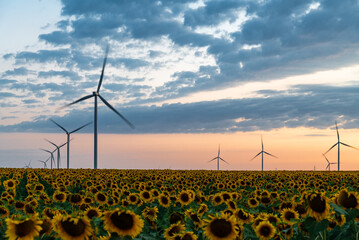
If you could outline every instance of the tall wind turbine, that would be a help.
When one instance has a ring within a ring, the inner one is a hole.
[[[51,157],[49,157],[46,161],[40,160],[38,160],[38,161],[43,163],[44,165],[43,169],[44,168],[47,168],[47,164],[45,164],[49,161],[47,160],[50,160]]]
[[[330,165],[332,164],[336,164],[338,163],[333,163],[329,162],[329,161],[325,155],[324,153],[323,155],[324,157],[328,163],[328,164],[325,170],[329,170],[330,172]]]
[[[338,145],[338,162],[337,160],[338,167],[338,171],[340,171],[340,144],[341,144],[348,147],[358,150],[359,150],[358,148],[351,146],[340,141],[339,130],[338,132],[337,122],[335,122],[336,126],[337,136],[338,142],[336,143],[323,154],[326,154],[333,148],[337,145]]]
[[[279,158],[265,151],[264,150],[263,139],[261,134],[261,144],[262,148],[261,152],[260,152],[251,159],[250,161],[254,160],[255,158],[261,154],[261,169],[263,172],[263,164],[264,154],[266,154],[273,157],[277,158]]]
[[[91,124],[93,122],[90,122],[74,130],[69,132],[70,131],[68,131],[62,126],[56,122],[52,119],[49,120],[51,121],[60,128],[67,134],[67,169],[69,169],[69,153],[70,139],[70,135],[73,133],[78,131],[87,126]]]
[[[60,162],[60,148],[61,148],[67,144],[68,143],[65,143],[59,146],[52,142],[47,139],[45,139],[45,140],[56,147],[57,155],[57,168],[59,168]]]
[[[55,164],[55,159],[53,153],[54,155],[54,152],[58,149],[56,149],[53,151],[52,152],[48,150],[40,148],[42,149],[40,150],[50,153],[50,155],[51,161],[50,159],[51,165],[51,170],[53,167],[52,165],[54,161]]]
[[[63,108],[68,107],[72,105],[87,99],[94,97],[94,169],[97,169],[98,155],[98,138],[97,140],[98,134],[98,124],[97,103],[97,96],[101,99],[103,103],[113,111],[127,123],[130,127],[134,129],[134,125],[130,122],[121,114],[111,105],[102,97],[99,93],[102,83],[104,75],[105,65],[106,65],[107,57],[109,49],[109,46],[107,46],[104,59],[103,66],[98,85],[97,90],[97,91],[92,93],[92,94],[85,96],[71,103],[64,106],[65,107],[60,107]]]
[[[213,161],[217,159],[217,170],[219,170],[219,160],[221,160],[226,163],[229,164],[229,163],[222,158],[220,156],[220,146],[219,144],[218,153],[217,157],[214,158],[209,161],[207,162],[209,162]]]

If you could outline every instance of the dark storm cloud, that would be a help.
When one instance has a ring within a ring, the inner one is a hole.
[[[167,104],[160,106],[141,106],[127,107],[115,106],[120,112],[136,126],[135,130],[131,129],[107,107],[99,104],[99,124],[102,132],[111,133],[190,133],[251,131],[260,130],[270,130],[285,127],[291,128],[300,127],[311,127],[323,129],[333,126],[336,120],[341,124],[340,128],[359,128],[359,111],[357,107],[359,86],[338,87],[311,85],[298,85],[292,91],[265,98],[253,98],[229,100],[210,101],[184,104]],[[47,119],[43,117],[33,122],[25,122],[17,125],[0,127],[0,131],[56,131],[56,127],[52,126]],[[93,108],[81,110],[73,110],[62,118],[56,118],[66,125],[71,126],[75,123],[91,121],[93,117]],[[86,132],[92,132],[89,128]]]

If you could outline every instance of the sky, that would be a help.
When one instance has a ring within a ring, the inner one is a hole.
[[[0,167],[22,167],[31,160],[32,167],[42,167],[40,160],[47,160],[48,154],[39,148],[54,149],[44,138],[62,145],[67,140],[64,132],[49,120],[51,118],[71,131],[93,120],[93,98],[62,109],[58,109],[97,90],[107,44],[109,52],[100,94],[105,99],[134,125],[135,129],[129,128],[124,121],[99,100],[99,168],[140,169],[216,169],[216,163],[208,161],[215,157],[221,144],[221,155],[229,164],[221,162],[220,168],[226,170],[260,170],[260,158],[250,161],[261,149],[261,135],[263,135],[265,150],[279,158],[265,157],[264,170],[324,170],[327,164],[322,154],[337,142],[335,124],[337,120],[341,141],[359,148],[359,94],[359,0],[324,0],[320,1],[294,0],[229,1],[225,0],[143,1],[16,0],[12,1],[0,0],[0,124]],[[93,168],[93,124],[72,135],[70,168]],[[341,147],[341,170],[358,170],[359,150]],[[335,147],[326,155],[331,162],[337,162],[337,151]],[[63,147],[61,167],[65,167],[66,152]]]

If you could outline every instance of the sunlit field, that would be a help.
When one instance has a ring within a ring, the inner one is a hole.
[[[255,172],[251,171],[198,171],[162,170],[59,170],[37,169],[0,169],[1,180],[0,239],[132,239],[210,239],[215,240],[228,239],[358,239],[359,222],[359,172],[314,172],[292,171]]]

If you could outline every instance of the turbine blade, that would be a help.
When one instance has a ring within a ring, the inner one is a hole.
[[[348,147],[358,150],[359,150],[358,148],[354,147],[344,143],[340,142],[340,144],[341,144]]]
[[[222,158],[220,157],[221,160],[228,164],[230,164]]]
[[[59,147],[54,143],[45,138],[46,141],[53,145],[57,148]]]
[[[338,143],[335,143],[330,149],[329,147],[329,151],[328,149],[324,154],[327,154],[331,149],[335,147]]]
[[[337,121],[336,123],[335,121],[337,134],[338,142],[339,140],[339,133],[337,125]]]
[[[269,153],[265,151],[262,152],[273,157],[278,158],[278,157]]]
[[[251,159],[250,161],[252,161],[258,156],[262,153],[262,151],[260,152]]]
[[[218,153],[218,157],[220,154],[220,146],[219,144]]]
[[[48,150],[43,149],[41,148],[40,150],[47,152],[51,154],[53,153]]]
[[[262,151],[264,149],[263,142],[263,138],[261,134],[261,141]]]
[[[215,160],[219,157],[216,157],[214,158],[207,162],[210,162]]]
[[[103,79],[104,73],[105,68],[108,54],[109,50],[109,45],[107,45],[105,53],[105,57],[104,59],[103,66],[99,82],[97,90],[97,93],[99,93],[102,83]]]
[[[93,123],[91,122],[88,123],[70,132],[70,134],[76,132],[89,125]]]
[[[111,105],[100,95],[97,96],[106,104],[104,105],[106,105],[112,110],[119,116],[133,129],[135,128],[133,124],[130,122],[121,114]]]
[[[59,149],[67,144],[67,142],[59,146]]]
[[[61,128],[61,129],[67,133],[68,133],[66,129],[52,119],[50,118],[49,120],[51,121],[56,125]]]
[[[327,158],[324,154],[322,154],[325,158],[329,165],[329,163],[330,163]]]
[[[92,97],[95,95],[92,94],[90,95],[88,95],[77,100],[71,103],[58,108],[56,109],[59,110],[60,110],[70,106],[77,103]]]
[[[330,166],[330,164],[328,164],[325,170],[327,170]]]

